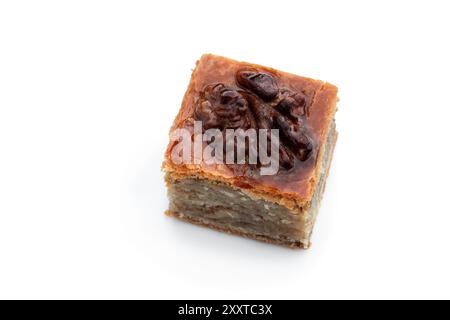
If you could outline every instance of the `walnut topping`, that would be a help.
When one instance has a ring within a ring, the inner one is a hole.
[[[280,94],[279,101],[275,107],[279,112],[288,117],[292,119],[297,121],[305,115],[306,109],[305,111],[306,105],[306,98],[304,94],[300,93],[295,93],[291,91],[287,90],[283,90]]]
[[[246,129],[250,128],[250,120],[248,116],[248,102],[239,92],[222,84],[208,85],[202,93],[194,115],[196,119],[203,122],[203,128],[206,130],[212,128],[217,128],[221,130],[229,128],[234,129],[241,128]]]
[[[266,101],[273,100],[277,95],[279,90],[276,81],[273,76],[253,69],[244,69],[237,72],[236,76],[236,80],[239,85],[244,88],[249,90],[257,95]]]
[[[194,114],[195,119],[203,122],[203,129],[216,128],[221,130],[228,129],[236,129],[240,128],[245,130],[250,128],[261,129],[280,129],[280,166],[286,170],[290,170],[294,167],[296,159],[303,162],[310,158],[314,150],[314,144],[304,124],[308,102],[306,95],[302,92],[297,92],[284,88],[279,88],[275,77],[265,72],[261,72],[252,68],[243,68],[236,73],[236,83],[241,89],[220,83],[206,86],[201,93]]]

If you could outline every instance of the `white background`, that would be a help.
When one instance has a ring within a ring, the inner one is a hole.
[[[298,298],[450,298],[449,124],[450,25],[448,1],[225,1],[3,1],[0,5],[0,298]],[[196,60],[206,51],[328,81],[340,87],[340,100],[337,121],[340,137],[310,251],[295,251],[226,235],[173,220],[162,214],[168,205],[161,167],[168,130],[177,112]]]

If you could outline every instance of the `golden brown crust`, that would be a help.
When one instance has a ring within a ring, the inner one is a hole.
[[[166,153],[163,167],[166,172],[171,172],[174,177],[195,177],[221,181],[244,191],[256,197],[261,197],[284,205],[289,208],[299,210],[303,207],[307,207],[314,192],[320,172],[320,165],[323,155],[323,146],[326,140],[330,124],[334,117],[337,99],[337,88],[330,84],[257,65],[236,61],[206,53],[197,63],[197,67],[193,72],[189,86],[183,99],[182,105],[172,127],[171,131],[183,127],[186,121],[192,118],[196,105],[196,99],[206,85],[219,82],[227,84],[233,82],[236,71],[244,66],[256,67],[276,75],[282,86],[288,87],[295,91],[304,92],[311,98],[311,103],[309,108],[307,125],[312,131],[319,149],[314,164],[291,173],[272,176],[261,176],[256,179],[240,175],[224,165],[207,165],[203,163],[199,165],[175,165],[170,160],[170,154],[173,144],[169,144]]]

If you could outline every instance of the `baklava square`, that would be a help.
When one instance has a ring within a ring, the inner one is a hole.
[[[249,238],[296,248],[309,248],[313,228],[323,193],[337,137],[334,118],[337,100],[337,88],[328,83],[299,76],[254,64],[241,62],[210,54],[202,55],[193,72],[179,112],[170,131],[170,140],[165,155],[163,166],[169,199],[168,215],[196,224]]]

